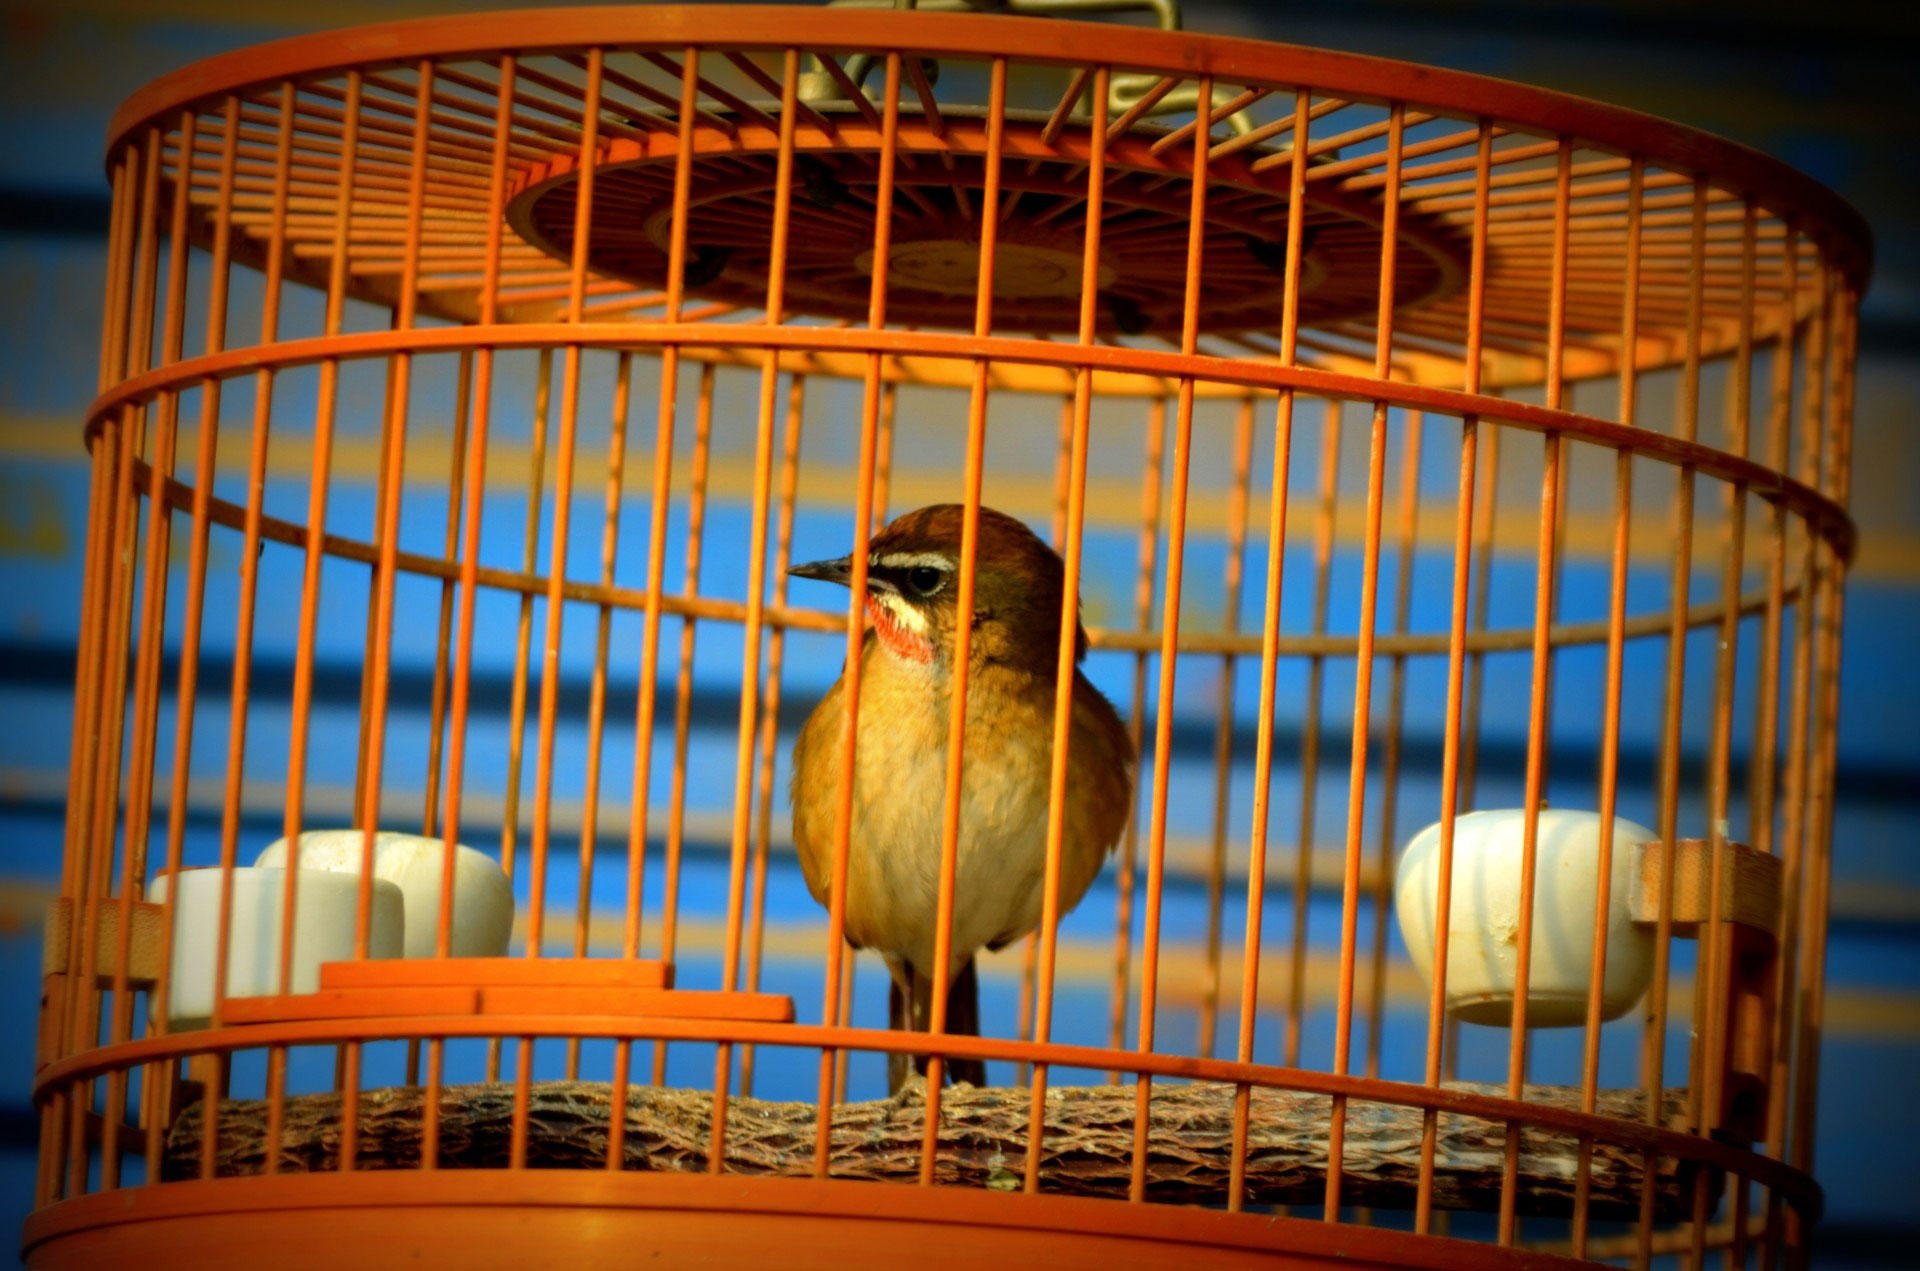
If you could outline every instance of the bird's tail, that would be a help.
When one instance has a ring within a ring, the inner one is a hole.
[[[911,966],[905,968],[910,988],[905,992],[898,977],[891,979],[889,997],[889,1025],[895,1029],[924,1030],[930,1023],[934,980]],[[978,1036],[980,1027],[978,982],[974,958],[969,958],[951,981],[948,992],[946,1031],[952,1035]],[[985,1086],[984,1061],[956,1056],[943,1064],[948,1080]],[[889,1059],[889,1089],[896,1094],[906,1081],[909,1057],[895,1054]],[[929,1065],[929,1056],[911,1055],[912,1070],[924,1075]]]

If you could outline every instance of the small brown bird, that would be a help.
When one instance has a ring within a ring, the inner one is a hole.
[[[980,510],[950,963],[933,965],[963,516],[959,505],[936,505],[906,513],[872,538],[865,603],[871,623],[863,644],[845,922],[849,943],[881,952],[891,972],[890,1027],[927,1028],[937,974],[949,980],[948,1032],[978,1035],[979,1013],[975,953],[999,949],[1037,928],[1042,916],[1048,800],[1064,568],[1061,558],[1020,522],[988,507]],[[1074,673],[1059,899],[1063,915],[1082,898],[1123,829],[1131,803],[1133,756],[1126,731],[1109,703],[1077,669]],[[799,860],[815,900],[829,902],[846,704],[843,677],[812,712],[796,742],[792,768],[793,829]],[[794,566],[792,575],[850,584],[851,556]],[[956,1058],[947,1065],[953,1080],[985,1084],[984,1063]],[[890,1087],[898,1091],[908,1076],[906,1056],[889,1061]],[[1085,637],[1076,620],[1075,661],[1085,656]]]

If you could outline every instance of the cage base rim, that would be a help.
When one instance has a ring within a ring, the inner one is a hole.
[[[169,1183],[77,1197],[32,1214],[24,1227],[21,1252],[29,1268],[135,1264],[150,1268],[253,1266],[269,1251],[278,1265],[339,1267],[345,1260],[384,1265],[418,1251],[445,1258],[465,1252],[482,1266],[514,1261],[513,1249],[565,1251],[569,1266],[628,1266],[647,1252],[699,1251],[716,1265],[760,1265],[774,1248],[786,1268],[843,1268],[853,1254],[883,1266],[896,1259],[922,1267],[976,1265],[983,1256],[1109,1268],[1185,1266],[1216,1267],[1320,1265],[1331,1259],[1357,1267],[1525,1268],[1587,1265],[1559,1256],[1468,1241],[1294,1218],[1078,1198],[814,1179],[510,1170],[291,1175]]]

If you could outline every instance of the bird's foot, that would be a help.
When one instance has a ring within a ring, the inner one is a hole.
[[[887,1100],[887,1118],[892,1119],[899,1117],[911,1106],[915,1104],[925,1105],[926,1099],[926,1080],[923,1074],[913,1073],[903,1083]]]

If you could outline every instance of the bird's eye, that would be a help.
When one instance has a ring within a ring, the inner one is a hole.
[[[945,572],[933,566],[918,566],[909,570],[906,575],[907,586],[914,593],[923,598],[931,597],[940,590],[945,580]]]

